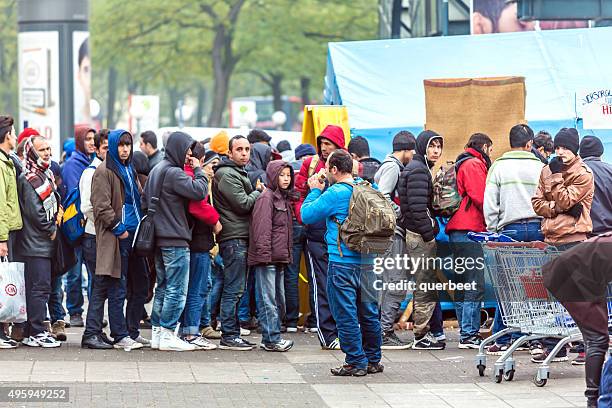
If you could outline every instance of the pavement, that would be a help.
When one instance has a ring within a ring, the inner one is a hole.
[[[490,377],[494,357],[488,357],[486,376],[480,378],[473,362],[476,351],[457,349],[457,332],[447,331],[448,341],[446,350],[428,352],[411,350],[383,352],[384,373],[359,378],[331,376],[329,369],[343,363],[342,351],[321,351],[316,335],[303,333],[285,334],[285,338],[296,340],[294,348],[287,353],[269,353],[260,349],[244,352],[218,350],[177,353],[156,351],[148,349],[126,352],[122,350],[86,350],[79,348],[82,329],[69,328],[67,341],[58,349],[44,349],[21,346],[16,350],[0,350],[0,387],[69,387],[69,402],[46,403],[36,402],[0,402],[0,407],[187,407],[191,406],[214,407],[340,407],[481,408],[509,407],[528,408],[584,407],[584,367],[573,366],[568,363],[552,364],[550,379],[545,387],[538,388],[531,381],[537,366],[529,361],[528,352],[516,353],[517,366],[514,381],[495,384]],[[254,333],[249,339],[254,342],[260,342],[260,336]],[[150,337],[150,330],[143,330],[144,337]],[[412,335],[407,333],[400,336],[409,339]]]

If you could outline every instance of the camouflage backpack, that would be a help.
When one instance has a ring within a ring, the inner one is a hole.
[[[464,161],[474,156],[468,156],[456,162],[449,161],[438,170],[433,180],[433,189],[432,208],[436,214],[445,217],[451,217],[459,208],[463,198],[458,192],[457,183],[457,174],[459,167]]]
[[[366,181],[362,181],[357,184],[341,183],[351,187],[352,191],[347,218],[341,223],[336,220],[338,227],[338,235],[337,239],[339,254],[343,257],[340,245],[341,239],[350,250],[364,254],[375,255],[383,255],[388,249],[391,243],[396,224],[396,215],[390,203],[383,194],[376,190]]]

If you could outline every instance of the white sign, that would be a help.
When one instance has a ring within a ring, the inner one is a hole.
[[[49,140],[54,159],[58,160],[61,156],[60,139],[60,106],[59,83],[59,36],[57,31],[19,32],[18,39],[19,104],[19,111],[20,125],[15,127],[21,129],[24,121],[28,121],[28,126],[35,129]]]
[[[75,125],[83,124],[91,126],[92,122],[90,105],[91,95],[91,62],[89,48],[89,32],[85,31],[75,31],[73,34],[73,85],[74,119]]]
[[[134,134],[149,130],[155,130],[159,128],[160,99],[158,95],[131,95],[129,100],[130,124],[130,131]]]
[[[231,120],[230,127],[255,127],[257,119],[256,106],[256,102],[253,100],[232,100],[231,105]]]
[[[585,91],[576,93],[576,116],[583,118],[583,129],[612,129],[612,89],[607,88]]]

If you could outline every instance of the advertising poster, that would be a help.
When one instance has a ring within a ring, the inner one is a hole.
[[[61,156],[60,140],[59,59],[59,36],[57,31],[19,32],[18,41],[19,102],[19,124],[16,128],[21,129],[24,121],[28,121],[28,126],[37,130],[50,141],[53,157],[57,160]]]
[[[584,28],[588,27],[588,22],[584,21],[520,21],[517,16],[517,1],[499,0],[472,0],[471,15],[471,34],[483,34],[513,32],[528,31],[533,31],[537,29],[545,30],[579,28]]]
[[[91,89],[91,62],[89,50],[89,32],[85,31],[75,31],[73,34],[73,82],[74,118],[75,124],[85,124],[92,125],[92,120],[90,111]]]
[[[612,89],[608,88],[582,91],[576,93],[576,116],[583,119],[583,129],[612,129]]]

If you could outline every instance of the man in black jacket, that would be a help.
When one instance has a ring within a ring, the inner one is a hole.
[[[180,339],[174,332],[185,305],[189,272],[189,243],[192,237],[186,211],[188,200],[203,200],[207,192],[207,180],[199,161],[192,154],[192,147],[195,143],[190,136],[182,132],[174,132],[169,136],[163,161],[152,170],[146,183],[143,201],[143,214],[149,208],[151,199],[160,191],[155,217],[156,259],[157,285],[151,317],[152,325],[152,347],[164,350],[185,351],[195,350],[195,346]],[[194,178],[189,177],[182,168],[187,161],[194,170]]]
[[[612,185],[612,165],[601,160],[605,149],[600,139],[594,136],[586,136],[580,141],[579,155],[587,166],[593,171],[595,188],[593,200],[590,214],[593,225],[592,235],[598,235],[612,231],[612,191],[609,186]]]
[[[400,176],[398,187],[401,215],[400,224],[406,231],[406,249],[409,257],[413,260],[419,258],[426,260],[436,256],[436,246],[435,237],[438,231],[438,225],[431,212],[433,186],[431,170],[441,155],[443,146],[443,137],[433,131],[427,130],[420,133],[416,141],[416,153],[411,161],[404,168]],[[415,276],[417,288],[414,292],[414,334],[415,338],[413,349],[437,350],[445,347],[444,343],[437,341],[429,331],[429,323],[435,308],[438,294],[433,291],[426,292],[418,289],[420,285],[436,281],[435,272],[421,265],[410,270]]]

